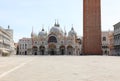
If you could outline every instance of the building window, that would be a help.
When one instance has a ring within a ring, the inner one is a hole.
[[[19,48],[21,49],[21,43]]]
[[[23,50],[24,48],[24,43],[22,48]]]
[[[37,44],[37,42],[34,43]]]
[[[106,37],[103,37],[103,41],[106,41]]]
[[[25,49],[27,49],[27,44],[25,44]]]
[[[102,46],[103,49],[108,48],[110,47],[107,46]]]
[[[50,38],[49,36],[48,43],[52,42],[57,43],[57,40],[55,36],[51,36]]]

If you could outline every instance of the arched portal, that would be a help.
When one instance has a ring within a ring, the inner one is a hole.
[[[40,55],[44,55],[45,53],[45,47],[44,46],[40,46],[39,49]]]
[[[56,45],[54,44],[50,44],[49,47],[49,54],[52,55],[56,55]]]
[[[36,47],[38,46],[33,46],[32,51],[33,54],[36,55],[37,55],[38,48]]]
[[[73,47],[71,46],[67,46],[67,54],[69,55],[73,55]]]
[[[60,46],[60,50],[59,48],[60,52],[60,55],[65,55],[65,46]]]
[[[25,55],[27,55],[27,51],[25,51]]]

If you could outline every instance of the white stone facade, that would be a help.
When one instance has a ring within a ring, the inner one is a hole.
[[[8,28],[9,29],[5,29],[1,27],[0,28],[0,54],[4,53],[5,52],[12,54],[15,54],[15,50],[13,38],[13,30],[11,28],[10,30],[8,25]]]
[[[103,55],[112,55],[113,51],[113,31],[103,31],[102,34],[102,39],[101,37],[102,41],[102,49]]]
[[[115,50],[114,55],[120,55],[120,22],[114,25],[114,48]]]
[[[67,36],[65,31],[64,33],[57,22],[57,24],[55,23],[53,27],[52,27],[48,33],[43,29],[40,31],[38,35],[34,34],[34,32],[31,33],[31,38],[23,38],[19,40],[18,45],[19,46],[18,49],[18,54],[23,55],[30,55],[28,54],[33,55],[80,55],[81,51],[81,44],[77,41],[79,40],[81,40],[77,38],[77,33],[75,32],[73,26],[71,29],[68,34]]]

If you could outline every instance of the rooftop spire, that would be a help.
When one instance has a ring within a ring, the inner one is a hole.
[[[42,25],[42,31],[44,31],[44,25]]]
[[[55,18],[55,22],[54,26],[58,25],[56,24],[56,20]]]
[[[57,20],[57,24],[59,24],[58,19]]]
[[[33,37],[33,25],[32,28],[31,37]]]
[[[65,27],[64,26],[64,31],[65,37],[67,35]]]
[[[34,39],[33,36],[34,38],[33,31],[33,25],[32,27],[31,37],[32,41],[32,47],[33,45]]]
[[[55,23],[54,26],[59,27],[60,27],[58,20],[55,19]]]
[[[72,23],[72,27],[71,30],[74,30],[73,25]]]
[[[8,25],[8,29],[10,29],[10,25]]]

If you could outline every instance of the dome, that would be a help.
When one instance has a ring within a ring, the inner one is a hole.
[[[43,28],[42,31],[40,31],[38,35],[39,37],[43,37],[47,35],[47,31],[46,33]]]
[[[63,34],[63,32],[61,28],[59,27],[60,25],[55,23],[53,27],[50,29],[50,33],[61,34]]]
[[[76,32],[75,32],[73,27],[72,27],[68,34],[70,36],[76,35]]]

